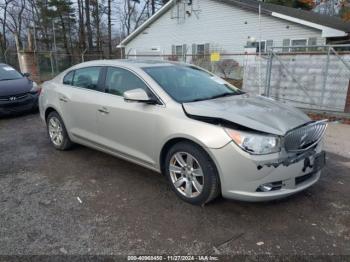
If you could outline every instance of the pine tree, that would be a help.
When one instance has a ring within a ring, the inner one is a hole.
[[[75,24],[75,10],[73,7],[73,3],[69,0],[49,0],[48,4],[50,12],[50,16],[55,26],[56,33],[58,41],[63,43],[63,47],[66,51],[67,54],[72,53],[70,48],[72,45],[70,37],[72,33],[72,25]]]

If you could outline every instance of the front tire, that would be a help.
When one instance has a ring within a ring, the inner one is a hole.
[[[49,114],[46,121],[47,127],[47,131],[52,145],[58,150],[67,150],[71,148],[72,147],[72,143],[68,135],[64,124],[61,118],[57,112],[54,111],[50,113]]]
[[[214,163],[207,153],[200,147],[191,143],[185,142],[181,142],[174,145],[167,153],[165,160],[165,171],[172,189],[181,199],[191,204],[198,205],[204,205],[217,197],[220,192],[220,185],[218,173]]]

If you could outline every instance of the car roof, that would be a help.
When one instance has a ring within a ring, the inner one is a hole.
[[[73,67],[75,69],[88,66],[118,66],[123,66],[140,68],[149,67],[170,66],[175,66],[173,65],[182,66],[186,66],[186,64],[172,61],[154,60],[150,60],[128,59],[112,59],[110,60],[96,60],[85,62],[84,62]]]
[[[117,67],[118,66],[127,68],[131,70],[143,70],[144,68],[155,67],[175,66],[188,67],[194,66],[183,62],[172,61],[160,60],[154,60],[156,59],[150,60],[128,59],[109,59],[107,60],[93,60],[77,64],[63,71],[55,77],[55,81],[61,81],[65,75],[71,71],[87,67],[102,66],[113,66]]]

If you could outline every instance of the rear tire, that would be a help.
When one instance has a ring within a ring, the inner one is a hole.
[[[67,150],[71,148],[73,144],[70,139],[69,137],[62,119],[57,112],[54,111],[50,113],[49,114],[46,120],[47,130],[50,141],[53,146],[58,150]]]
[[[215,199],[220,194],[220,183],[218,173],[215,164],[207,153],[200,147],[194,144],[187,142],[180,142],[171,147],[166,154],[164,166],[165,166],[164,172],[165,172],[171,187],[178,197],[191,204],[198,205],[203,205]]]

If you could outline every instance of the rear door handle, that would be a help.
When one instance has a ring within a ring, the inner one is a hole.
[[[104,107],[100,108],[97,110],[102,113],[107,114],[109,113],[108,109]]]
[[[63,102],[68,102],[68,99],[65,97],[60,97],[59,100]]]

